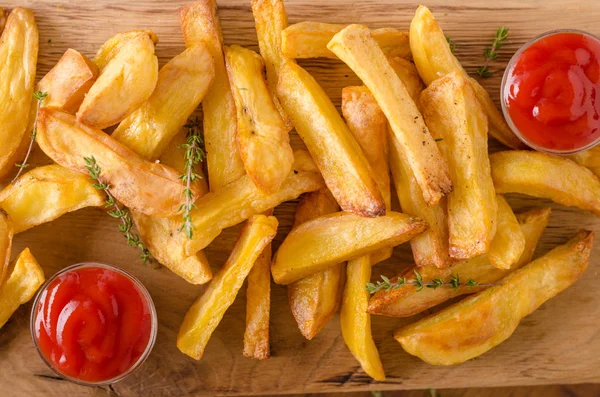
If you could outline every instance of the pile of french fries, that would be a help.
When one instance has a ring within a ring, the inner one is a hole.
[[[588,263],[594,233],[585,231],[532,262],[533,253],[551,214],[547,207],[516,215],[502,195],[515,192],[540,197],[600,214],[600,154],[598,148],[567,158],[524,150],[479,82],[469,77],[451,51],[440,27],[428,8],[419,6],[408,31],[305,22],[289,26],[282,0],[251,0],[260,53],[235,45],[224,46],[215,0],[198,0],[178,10],[187,49],[159,69],[155,49],[159,39],[150,29],[118,33],[103,44],[93,60],[70,48],[50,71],[35,85],[38,35],[32,11],[16,7],[0,25],[0,176],[7,178],[15,173],[15,163],[22,161],[33,131],[38,145],[56,164],[35,168],[21,175],[0,192],[0,313],[1,326],[17,307],[31,298],[45,277],[29,250],[22,251],[13,268],[8,265],[13,235],[84,207],[104,207],[107,196],[90,181],[84,158],[94,156],[111,195],[130,211],[141,238],[155,260],[192,284],[210,283],[185,316],[177,338],[177,347],[191,358],[201,359],[210,337],[248,278],[246,326],[243,355],[258,359],[268,359],[271,274],[276,284],[287,285],[291,310],[305,339],[313,339],[339,309],[343,340],[367,374],[379,381],[386,378],[371,332],[370,315],[409,317],[465,293],[471,296],[396,332],[394,336],[406,351],[434,365],[458,364],[483,353],[509,338],[521,319],[581,277]],[[195,204],[191,216],[194,233],[188,238],[181,229],[181,206],[186,201],[180,176],[187,171],[181,146],[186,140],[185,123],[201,103],[206,154],[206,175],[191,184]],[[365,84],[342,90],[341,115],[318,82],[295,61],[299,58],[325,57],[346,63]],[[366,288],[372,277],[372,266],[391,257],[394,246],[410,242],[415,261],[371,297]],[[246,222],[228,261],[213,275],[203,251],[225,228]],[[273,256],[271,244],[279,226],[272,209],[300,196],[293,228]],[[513,149],[488,155],[488,135]],[[291,148],[289,134],[296,130],[308,150]],[[392,180],[402,210],[392,210]],[[448,288],[450,278],[475,281]],[[39,90],[48,93],[38,106],[32,94]],[[441,282],[439,288],[418,288],[419,283]]]

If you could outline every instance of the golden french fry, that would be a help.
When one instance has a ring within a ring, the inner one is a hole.
[[[66,213],[87,207],[99,207],[105,205],[105,198],[103,194],[93,187],[89,177],[77,172],[69,170],[58,165],[54,164],[35,168],[19,177],[16,181],[9,185],[0,192],[0,207],[8,213],[14,225],[14,232],[19,233],[36,226],[56,219]]]
[[[340,314],[341,331],[346,345],[352,354],[359,362],[363,370],[374,379],[380,381],[385,381],[385,373],[375,344],[371,334],[371,322],[370,315],[366,312],[369,300],[369,295],[364,286],[370,281],[371,273],[371,258],[367,255],[349,261],[347,268],[347,277]]]
[[[308,151],[304,149],[295,149],[294,152],[294,158],[293,169],[297,171],[308,171],[318,173],[320,173],[319,169],[315,162]]]
[[[327,45],[334,35],[346,27],[346,25],[324,23],[308,21],[304,21],[289,26],[281,32],[281,48],[284,55],[291,58],[316,58],[321,57],[337,59],[336,55],[327,48]],[[391,28],[371,29],[371,34],[383,51],[390,56],[397,56],[405,58],[411,58],[411,56],[408,33]]]
[[[395,137],[410,165],[415,178],[422,190],[426,202],[430,205],[436,204],[445,193],[449,193],[452,189],[452,182],[449,174],[448,167],[428,129],[416,105],[412,100],[406,88],[391,66],[389,62],[365,26],[357,25],[350,25],[335,35],[327,46],[333,52],[354,71],[372,93],[388,120]]]
[[[492,265],[500,269],[509,269],[518,262],[525,248],[525,237],[511,208],[502,195],[497,195],[498,210],[497,223],[497,230],[489,248],[487,255]]]
[[[204,138],[207,149],[207,162],[210,187],[211,191],[216,191],[245,174],[244,165],[239,154],[236,142],[236,134],[237,126],[235,105],[224,61],[221,29],[219,20],[217,16],[217,6],[215,0],[199,0],[181,7],[179,11],[179,16],[186,46],[189,47],[201,42],[205,42],[214,60],[215,74],[212,84],[202,102],[202,106],[204,114],[203,123]]]
[[[324,270],[338,263],[377,251],[383,248],[395,246],[407,241],[425,230],[428,226],[421,220],[401,213],[389,211],[386,215],[375,218],[362,217],[353,213],[340,212],[319,217],[301,225],[290,232],[279,248],[275,256],[271,270],[275,282],[279,284],[289,284],[303,278]]]
[[[278,95],[285,109],[291,117],[297,131],[307,146],[318,166],[328,187],[344,211],[352,212],[366,216],[377,216],[385,213],[385,204],[371,173],[371,169],[365,156],[333,104],[324,91],[310,74],[296,64],[287,62],[283,64],[279,71]]]
[[[10,257],[11,256],[12,242],[14,234],[14,228],[13,223],[6,212],[2,209],[0,209],[0,286],[2,286],[4,280],[7,274]]]
[[[420,95],[422,90],[425,88],[414,63],[408,60],[400,57],[394,57],[388,56],[387,58],[394,71],[398,76],[406,88],[411,98],[419,108],[420,106]]]
[[[190,47],[169,61],[159,72],[156,87],[148,100],[122,121],[113,133],[112,137],[145,158],[151,160],[158,158],[165,150],[168,144],[181,129],[207,92],[214,77],[214,65],[208,47],[203,43],[199,43]]]
[[[496,231],[497,209],[496,196],[490,172],[487,139],[487,118],[475,95],[474,91],[460,73],[452,72],[433,82],[429,86],[421,95],[421,103],[423,114],[433,136],[440,140],[438,144],[448,163],[453,183],[453,191],[447,195],[449,235],[449,250],[451,258],[465,260],[487,252]]]
[[[265,63],[267,79],[267,85],[271,94],[275,106],[280,114],[288,132],[294,128],[291,119],[285,112],[277,96],[277,85],[279,73],[279,68],[284,61],[293,61],[284,55],[281,48],[282,35],[282,31],[288,26],[288,22],[284,4],[282,0],[252,0],[251,4],[255,23],[255,27],[257,34],[260,53]]]
[[[124,42],[117,52],[101,71],[96,81],[88,91],[77,113],[77,120],[82,123],[94,128],[103,129],[119,123],[138,108],[150,97],[156,85],[158,76],[158,61],[154,51],[154,44],[150,36],[146,32],[142,32]]]
[[[233,302],[237,294],[253,265],[265,247],[269,244],[276,234],[278,224],[276,218],[262,215],[256,215],[251,218],[243,230],[236,244],[227,261],[215,276],[204,292],[189,309],[179,330],[177,338],[177,347],[185,354],[197,360],[201,359],[209,339],[221,320],[226,310]]]
[[[48,94],[43,102],[43,106],[52,107],[57,107],[71,114],[75,113],[83,101],[86,94],[95,82],[99,72],[98,67],[84,55],[77,51],[72,49],[68,49],[57,63],[38,83],[38,90]],[[37,107],[37,103],[33,103],[32,107]]]
[[[574,206],[600,215],[600,180],[588,169],[566,158],[533,151],[504,151],[490,155],[492,174],[496,192],[500,194],[515,192],[543,198],[547,198],[559,204],[567,206]]]
[[[595,146],[594,148],[583,151],[570,156],[569,157],[574,161],[579,164],[592,169],[600,167],[600,146]]]
[[[238,149],[247,173],[260,190],[267,194],[272,194],[279,189],[291,170],[294,159],[286,126],[275,106],[264,79],[264,64],[261,57],[256,53],[238,46],[225,47],[226,64],[232,91],[237,111],[237,139]]]
[[[2,328],[15,311],[23,304],[32,299],[38,289],[45,282],[44,272],[27,247],[18,256],[11,273],[7,280],[0,288],[0,328]]]
[[[382,195],[387,210],[391,210],[391,196],[388,157],[389,157],[387,120],[372,94],[364,87],[345,87],[342,91],[342,113],[350,130],[356,139],[371,167],[374,179]],[[391,257],[393,248],[389,247],[375,253],[371,254],[372,265]]]
[[[15,168],[15,164],[21,161],[25,154],[31,138],[26,134],[29,120],[30,106],[32,102],[38,50],[38,31],[35,19],[31,10],[19,7],[15,7],[7,18],[5,27],[0,38],[0,87],[0,119],[0,181],[8,173]]]
[[[459,72],[470,82],[476,94],[488,117],[489,128],[488,133],[502,143],[511,148],[516,149],[523,148],[524,144],[515,136],[485,89],[475,80],[469,77],[451,51],[445,35],[433,15],[427,7],[421,5],[417,9],[411,22],[409,35],[410,41],[410,46],[415,64],[423,81],[428,85],[437,79],[451,72]]]
[[[6,22],[6,12],[1,6],[0,9],[0,35],[1,35],[4,29]]]
[[[452,365],[461,363],[480,355],[498,345],[510,337],[522,319],[536,310],[539,306],[577,281],[586,269],[588,264],[594,233],[589,231],[581,231],[565,244],[557,247],[548,253],[501,280],[499,285],[482,291],[437,313],[396,331],[394,337],[408,353],[417,356],[429,364],[438,365]]]
[[[145,35],[150,38],[154,45],[158,44],[158,38],[154,32],[151,30],[135,30],[118,33],[107,40],[101,47],[96,54],[93,61],[101,71],[103,70],[112,59],[118,54],[125,43],[141,35]]]
[[[175,215],[184,201],[183,186],[176,171],[169,167],[145,160],[103,132],[78,123],[73,116],[54,108],[41,108],[38,114],[38,122],[37,141],[41,149],[58,164],[77,172],[88,174],[85,158],[94,157],[101,170],[101,181],[110,184],[109,190],[115,198],[131,209],[148,215],[169,216]],[[195,183],[192,188],[195,198],[200,194]]]
[[[547,224],[550,213],[550,208],[545,208],[530,211],[517,216],[521,230],[525,238],[525,248],[517,264],[509,270],[498,269],[491,264],[487,255],[483,255],[464,261],[455,263],[450,269],[438,269],[433,266],[422,267],[410,266],[398,276],[414,279],[416,269],[422,274],[423,280],[428,282],[435,278],[440,278],[446,281],[450,280],[452,274],[458,275],[463,282],[470,278],[481,284],[491,284],[506,276],[512,271],[530,262],[538,242]],[[434,289],[426,288],[418,292],[415,286],[407,285],[399,289],[393,289],[389,291],[379,291],[373,295],[369,303],[368,312],[372,314],[396,317],[408,317],[422,312],[457,296],[476,292],[484,287],[479,287],[441,288]],[[397,276],[391,280],[396,281]],[[506,250],[511,246],[505,246]]]
[[[340,305],[343,290],[345,266],[342,262],[327,269],[288,285],[288,299],[292,313],[303,336],[308,340],[314,338],[323,328],[338,309]],[[293,229],[306,222],[320,216],[339,211],[339,206],[329,190],[322,189],[317,191],[305,194],[301,199],[296,209]]]

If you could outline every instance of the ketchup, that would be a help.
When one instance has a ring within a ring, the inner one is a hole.
[[[119,272],[103,267],[92,266],[72,269],[58,276],[42,291],[37,304],[34,325],[34,334],[41,352],[48,362],[59,372],[69,377],[88,382],[98,382],[115,378],[129,369],[145,351],[150,339],[152,324],[152,317],[147,298],[131,279]]]
[[[600,137],[600,41],[592,36],[574,32],[565,32],[548,35],[538,40],[525,49],[512,61],[506,77],[503,100],[513,123],[526,140],[539,147],[559,151],[569,151],[584,148]]]

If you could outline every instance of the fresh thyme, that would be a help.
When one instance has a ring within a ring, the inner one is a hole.
[[[412,280],[409,280],[405,277],[399,277],[396,281],[392,282],[388,277],[381,275],[382,280],[375,283],[368,283],[366,286],[367,291],[372,294],[381,290],[385,290],[387,292],[398,289],[406,285],[413,285],[417,287],[417,292],[421,292],[424,288],[435,289],[442,287],[449,287],[453,289],[457,289],[463,286],[471,288],[478,286],[494,286],[498,284],[481,284],[471,278],[463,283],[458,274],[453,274],[448,282],[440,278],[435,278],[430,281],[424,281],[422,276],[415,268],[414,272],[416,277]]]
[[[14,164],[19,169],[17,173],[11,182],[12,183],[18,178],[25,168],[29,167],[28,160],[32,151],[34,142],[35,142],[37,133],[37,115],[40,109],[41,105],[43,101],[47,96],[47,92],[38,91],[33,94],[33,98],[37,100],[37,108],[29,145],[25,158],[22,163]]]
[[[503,46],[508,36],[509,29],[503,26],[496,31],[496,35],[492,43],[492,46],[485,48],[484,53],[485,57],[485,61],[484,65],[477,70],[477,74],[483,78],[487,78],[491,76],[494,72],[489,71],[489,62],[498,59],[498,50]]]
[[[445,37],[450,49],[451,53],[453,53],[454,55],[456,48],[456,43],[452,41],[450,37],[447,34]]]
[[[191,188],[191,184],[196,180],[203,177],[196,172],[197,165],[205,159],[205,153],[202,148],[204,144],[203,137],[200,128],[200,124],[198,118],[194,119],[184,126],[188,129],[187,136],[187,142],[179,147],[185,149],[185,172],[180,178],[185,187],[183,193],[185,197],[185,203],[180,206],[179,211],[182,211],[183,223],[180,230],[184,230],[187,237],[192,239],[194,227],[191,215],[191,211],[196,208],[194,194]]]
[[[151,259],[151,255],[149,251],[142,242],[138,234],[132,232],[133,224],[132,220],[128,211],[120,207],[116,200],[109,191],[110,185],[102,181],[101,176],[101,170],[94,157],[84,157],[86,165],[85,167],[88,171],[92,180],[95,181],[93,187],[104,192],[107,196],[105,207],[107,209],[107,214],[114,218],[120,219],[121,223],[118,229],[124,236],[127,240],[129,246],[138,247],[142,252],[140,256],[143,262],[146,263]]]

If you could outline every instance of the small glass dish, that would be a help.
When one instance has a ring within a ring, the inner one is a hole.
[[[77,384],[87,386],[106,386],[121,381],[141,366],[149,356],[152,350],[156,340],[158,326],[156,309],[152,299],[149,293],[142,283],[135,277],[124,270],[114,266],[95,262],[85,262],[69,266],[59,271],[47,280],[41,287],[37,293],[32,306],[30,318],[30,330],[32,339],[38,353],[44,362],[59,376],[64,379]],[[79,270],[85,268],[97,268],[109,270],[119,274],[131,281],[145,301],[150,315],[150,330],[148,340],[145,348],[137,360],[131,364],[129,368],[123,372],[115,376],[108,379],[93,381],[82,380],[68,375],[62,372],[54,366],[52,362],[47,358],[39,345],[35,330],[40,300],[44,293],[54,280],[67,273],[75,270]]]
[[[507,101],[509,93],[509,81],[511,73],[521,54],[532,45],[537,42],[552,35],[563,34],[578,34],[595,40],[600,42],[600,38],[588,32],[575,29],[556,29],[540,34],[527,42],[512,56],[504,72],[500,89],[500,100],[503,114],[509,126],[515,135],[525,144],[529,147],[537,151],[543,152],[556,155],[570,155],[584,151],[592,148],[600,143],[600,135],[594,140],[584,146],[565,150],[547,148],[536,144],[527,138],[514,123],[512,119],[508,108]]]

